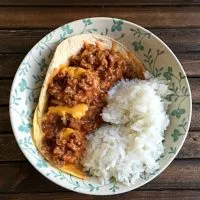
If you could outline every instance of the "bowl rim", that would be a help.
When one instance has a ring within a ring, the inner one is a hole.
[[[25,56],[19,66],[14,76],[10,92],[9,101],[9,114],[12,130],[16,141],[20,149],[25,157],[34,168],[41,174],[46,178],[57,185],[58,185],[68,190],[69,190],[82,194],[94,195],[96,196],[115,195],[120,194],[135,190],[136,189],[148,183],[156,177],[160,175],[171,163],[175,158],[181,149],[185,141],[188,134],[189,129],[191,121],[192,113],[192,100],[191,89],[185,72],[180,62],[176,56],[170,48],[157,36],[153,33],[147,29],[135,23],[122,19],[118,18],[106,17],[90,17],[88,18],[83,18],[73,21],[67,23],[59,26],[51,31],[43,37],[34,45],[32,47]],[[31,158],[26,155],[25,151],[20,145],[18,141],[18,137],[17,134],[14,129],[14,118],[12,112],[13,112],[10,106],[11,102],[11,96],[14,90],[15,83],[17,79],[16,73],[17,74],[22,62],[25,60],[31,50],[34,49],[37,44],[44,39],[45,36],[49,34],[53,31],[58,31],[60,27],[72,23],[76,23],[80,22],[85,19],[98,20],[106,20],[104,21],[116,19],[117,20],[121,20],[127,24],[134,26],[146,32],[148,32],[166,48],[170,54],[172,56],[179,66],[183,74],[186,78],[185,79],[186,84],[188,88],[189,98],[189,112],[187,128],[180,144],[177,148],[175,154],[170,158],[165,166],[159,170],[159,172],[154,175],[147,180],[143,183],[138,184],[136,187],[128,186],[126,187],[128,188],[121,191],[117,191],[114,193],[92,193],[88,191],[81,191],[77,190],[77,191],[66,187],[66,186],[62,185],[58,179],[55,180],[48,176],[45,176],[42,170],[34,164],[34,162]]]

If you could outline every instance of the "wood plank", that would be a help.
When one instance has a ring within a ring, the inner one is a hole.
[[[156,35],[162,40],[175,52],[185,52],[200,51],[200,48],[195,47],[198,46],[200,46],[200,29],[188,29],[184,28],[186,29],[150,29],[150,31],[154,33]]]
[[[187,5],[200,5],[200,1],[198,0],[193,1],[189,0],[155,0],[151,1],[147,0],[133,0],[135,1],[129,0],[117,0],[119,1],[111,0],[100,0],[102,1],[94,0],[89,0],[85,1],[79,0],[68,1],[64,0],[56,0],[58,1],[50,0],[4,0],[0,0],[0,6],[75,6],[104,6],[102,5],[110,6],[114,6],[112,5],[119,6],[121,5],[126,6],[133,6],[137,5],[141,6],[146,5],[151,5],[155,6],[160,5],[182,5],[180,6]]]
[[[49,30],[10,30],[12,31],[6,30],[0,30],[0,52],[3,53],[10,53],[17,52],[22,53],[27,52],[41,39],[48,33],[51,31]]]
[[[191,6],[188,10],[188,6],[174,7],[157,7],[153,7],[149,6],[145,7],[105,7],[100,7],[31,7],[28,9],[25,7],[0,7],[0,28],[8,29],[17,28],[54,28],[74,20],[84,18],[87,12],[87,16],[89,16],[104,17],[104,16],[120,18],[128,20],[141,25],[148,28],[150,27],[152,28],[161,27],[165,28],[174,27],[174,28],[181,27],[200,27],[200,7]]]
[[[7,106],[5,107],[0,107],[0,124],[1,124],[0,128],[0,132],[11,132],[11,125],[9,117],[9,110]]]
[[[196,131],[200,130],[200,125],[199,121],[200,117],[200,104],[193,104],[192,109],[192,117],[190,126],[190,130],[195,131]]]
[[[17,144],[13,134],[12,133],[10,134],[0,134],[0,161],[23,161],[26,159],[25,158]],[[185,142],[182,148],[177,157],[177,159],[194,158],[200,158],[200,147],[199,149],[200,143],[200,132],[189,132],[189,133]],[[6,151],[3,150],[7,149],[6,150]]]
[[[134,199],[141,200],[152,200],[150,199],[157,200],[165,200],[169,199],[178,200],[196,200],[198,199],[200,195],[200,191],[192,190],[183,190],[185,191],[179,190],[172,190],[152,191],[142,191],[134,190],[136,191],[131,191],[127,193],[118,195],[108,196],[92,196],[75,193],[66,194],[66,192],[54,193],[39,193],[31,194],[33,193],[13,194],[0,194],[0,200],[6,200],[4,199],[13,200],[32,200],[34,194],[34,200],[55,200],[59,199],[66,200],[75,200],[73,199],[80,200],[86,200],[84,199],[91,200],[122,200],[120,199],[129,200],[136,200]]]
[[[0,92],[1,90],[0,95],[0,105],[10,104],[9,103],[9,99],[11,86],[12,84],[12,80],[0,80]]]
[[[23,154],[18,146],[14,136],[13,134],[1,134],[0,137],[0,161],[24,161],[25,159],[25,158]]]
[[[200,86],[199,88],[200,82],[200,78],[190,78],[188,79],[190,86],[192,95],[192,99],[193,103],[198,102],[200,102]]]
[[[25,54],[0,54],[0,78],[13,78],[20,64],[25,56]]]
[[[183,160],[174,160],[169,166],[166,170],[150,183],[145,185],[140,189],[150,189],[155,187],[155,189],[195,189],[199,189],[200,185],[200,170],[200,159],[185,159]]]
[[[13,78],[13,77],[15,74],[18,67],[25,56],[25,54],[18,54],[14,53],[16,54],[0,54],[0,78]],[[193,52],[191,53],[176,53],[177,56],[183,66],[184,69],[188,77],[200,77],[200,53],[198,52]]]
[[[188,77],[200,77],[200,69],[199,71],[200,65],[200,53],[198,52],[196,53],[176,53],[177,58],[179,59]]]
[[[200,132],[192,132],[190,131],[182,148],[177,157],[178,158],[200,158]]]
[[[12,163],[1,163],[0,166],[0,193],[15,192],[27,192],[25,193],[32,192],[51,192],[66,191],[65,189],[58,186],[49,181],[33,168],[29,163],[23,162],[16,162]],[[194,190],[192,189],[199,190],[200,188],[200,159],[187,159],[185,160],[177,160],[173,161],[167,169],[160,175],[149,183],[139,189],[142,190],[161,190],[168,189],[166,190],[175,189],[187,189]]]
[[[0,105],[3,105],[8,104],[9,100],[10,88],[11,88],[12,80],[0,80],[0,92],[1,90],[0,97]],[[200,82],[200,78],[190,78],[188,79],[190,84],[192,94],[193,102],[194,103],[199,103],[200,101],[200,86],[199,88]]]
[[[151,31],[159,37],[175,52],[199,52],[200,50],[200,28],[182,29],[175,28],[169,29],[154,29],[150,28],[149,30]],[[3,53],[16,53],[16,52],[20,53],[24,53],[29,51],[32,47],[34,45],[43,37],[51,31],[52,30],[0,30],[0,52]]]

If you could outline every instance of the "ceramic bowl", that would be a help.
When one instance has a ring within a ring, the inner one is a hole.
[[[186,138],[191,118],[192,105],[190,88],[184,71],[180,63],[176,57],[166,44],[153,34],[147,30],[133,23],[124,20],[112,18],[101,18],[89,18],[76,21],[66,24],[52,31],[38,42],[28,53],[20,65],[16,73],[13,83],[10,95],[10,115],[13,131],[18,144],[25,156],[30,162],[40,173],[51,181],[67,189],[86,194],[101,195],[109,195],[127,192],[143,185],[150,181],[163,171],[172,161],[178,153],[182,146]],[[169,108],[170,124],[165,133],[165,139],[164,143],[165,149],[165,153],[159,161],[160,169],[150,174],[142,174],[139,180],[131,187],[120,184],[113,179],[107,184],[102,184],[98,182],[96,178],[90,178],[87,180],[81,180],[62,172],[48,164],[39,153],[34,144],[31,136],[32,126],[32,119],[35,107],[38,102],[38,98],[43,81],[52,55],[57,45],[66,38],[76,34],[82,34],[84,33],[94,33],[108,36],[118,41],[126,46],[130,50],[134,52],[140,59],[144,63],[145,67],[153,77],[158,77],[162,79],[170,81],[170,89],[173,94],[169,97],[172,102]]]

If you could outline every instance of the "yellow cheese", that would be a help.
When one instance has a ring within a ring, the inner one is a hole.
[[[60,132],[60,136],[63,138],[67,138],[66,139],[71,135],[72,132],[73,134],[74,130],[70,128],[66,128],[64,129]]]
[[[68,164],[64,165],[62,168],[61,166],[61,170],[72,175],[81,179],[86,179],[88,178],[84,173],[81,168],[74,166],[76,165],[71,164]]]
[[[59,115],[65,118],[66,113],[67,114],[71,114],[73,118],[78,119],[79,119],[84,116],[88,109],[88,106],[85,104],[78,104],[73,107],[61,106],[52,106],[48,108],[48,114],[50,113],[54,113]]]
[[[81,74],[85,72],[85,69],[78,67],[71,67],[63,65],[61,65],[61,67],[60,71],[66,71],[70,76],[75,78],[79,78]]]
[[[69,75],[70,73],[70,76],[77,78],[80,77],[81,74],[85,72],[86,71],[82,68],[78,67],[67,67],[67,71]]]

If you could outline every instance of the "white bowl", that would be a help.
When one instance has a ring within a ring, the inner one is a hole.
[[[122,193],[135,189],[145,184],[154,178],[164,170],[173,160],[181,148],[187,135],[191,118],[192,104],[190,88],[184,71],[180,63],[176,57],[166,44],[153,34],[147,30],[133,23],[124,20],[111,18],[102,18],[98,17],[79,20],[69,23],[58,28],[47,35],[34,46],[26,56],[19,67],[14,79],[10,95],[10,114],[11,122],[14,134],[19,146],[26,157],[30,162],[40,173],[53,182],[65,188],[81,193],[97,195],[108,195]],[[145,64],[145,68],[155,77],[159,76],[164,79],[171,81],[170,88],[173,93],[171,97],[172,104],[169,109],[170,121],[170,125],[165,133],[165,153],[159,161],[160,166],[160,170],[150,174],[143,174],[139,180],[134,185],[130,187],[120,184],[113,180],[108,184],[102,184],[98,182],[96,178],[90,178],[84,181],[64,173],[53,167],[45,161],[36,148],[33,142],[31,134],[32,128],[32,120],[34,109],[38,101],[38,97],[50,59],[57,45],[64,39],[73,35],[84,33],[95,33],[109,36],[123,44],[130,50],[135,52],[140,59]]]

